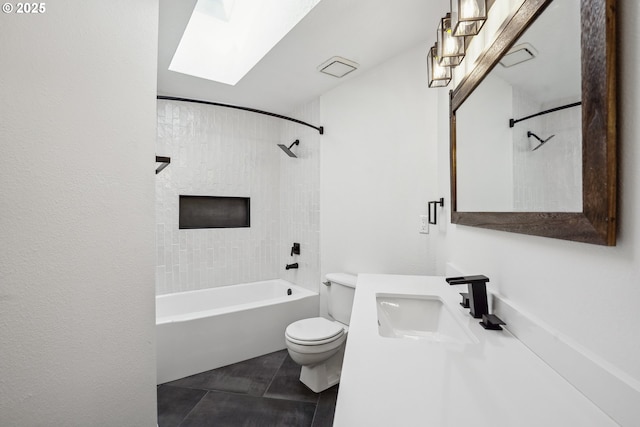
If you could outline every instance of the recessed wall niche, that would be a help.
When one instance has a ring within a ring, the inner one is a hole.
[[[250,198],[243,197],[199,196],[179,195],[179,229],[225,228],[238,228],[250,226]]]

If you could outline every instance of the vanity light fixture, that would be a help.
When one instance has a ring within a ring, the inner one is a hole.
[[[442,87],[447,86],[451,79],[451,69],[461,63],[466,53],[467,40],[479,32],[487,18],[487,0],[451,0],[451,12],[446,14],[439,22],[437,30],[435,53],[431,47],[428,54],[429,87]],[[438,68],[433,59],[437,59]]]
[[[453,35],[457,37],[466,36],[472,36],[478,34],[487,18],[487,13],[486,0],[451,0],[451,26]]]
[[[437,43],[430,48],[427,57],[427,64],[428,84],[430,88],[447,86],[451,80],[452,73],[450,67],[440,65],[437,54]]]
[[[437,54],[440,65],[449,67],[459,65],[465,54],[465,41],[464,37],[455,37],[452,32],[451,21],[451,14],[447,13],[445,17],[441,19],[437,31]]]

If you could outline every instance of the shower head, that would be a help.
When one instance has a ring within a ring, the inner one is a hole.
[[[541,147],[548,141],[555,136],[555,134],[545,139],[544,140],[537,136],[537,135],[530,131],[529,132],[528,130],[527,135],[528,138],[532,136],[540,142],[541,143],[534,148],[530,151],[535,151]]]
[[[278,148],[279,147],[290,157],[297,158],[297,155],[292,152],[291,149],[294,145],[299,145],[299,140],[296,140],[288,147],[282,144],[278,144]]]
[[[295,158],[297,158],[297,156],[286,146],[282,144],[278,144],[279,147],[289,156]]]

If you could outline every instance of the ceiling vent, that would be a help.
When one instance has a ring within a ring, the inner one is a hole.
[[[341,78],[358,68],[358,64],[354,62],[338,56],[336,56],[326,61],[318,67],[318,71],[339,78]]]
[[[537,50],[529,43],[523,43],[512,48],[508,53],[504,55],[500,62],[502,66],[507,68],[535,58],[538,54]]]

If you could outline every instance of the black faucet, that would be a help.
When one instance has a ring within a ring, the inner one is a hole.
[[[291,249],[291,256],[295,255],[293,254],[300,255],[300,243],[293,243],[293,245]]]
[[[286,270],[293,269],[298,269],[298,263],[294,263],[292,264],[287,264],[285,268]]]
[[[468,293],[460,293],[464,300],[460,303],[466,308],[470,308],[470,314],[475,318],[482,318],[482,314],[488,314],[488,305],[487,300],[486,283],[490,279],[483,275],[473,275],[475,276],[452,277],[445,279],[451,285],[457,285],[468,284]]]
[[[459,293],[462,297],[461,305],[466,308],[470,308],[470,314],[475,318],[482,318],[481,324],[485,329],[496,330],[502,330],[501,325],[506,324],[500,318],[493,314],[489,314],[488,309],[486,283],[490,279],[483,275],[473,275],[475,276],[452,277],[445,279],[451,285],[455,285],[468,284],[468,293]]]

